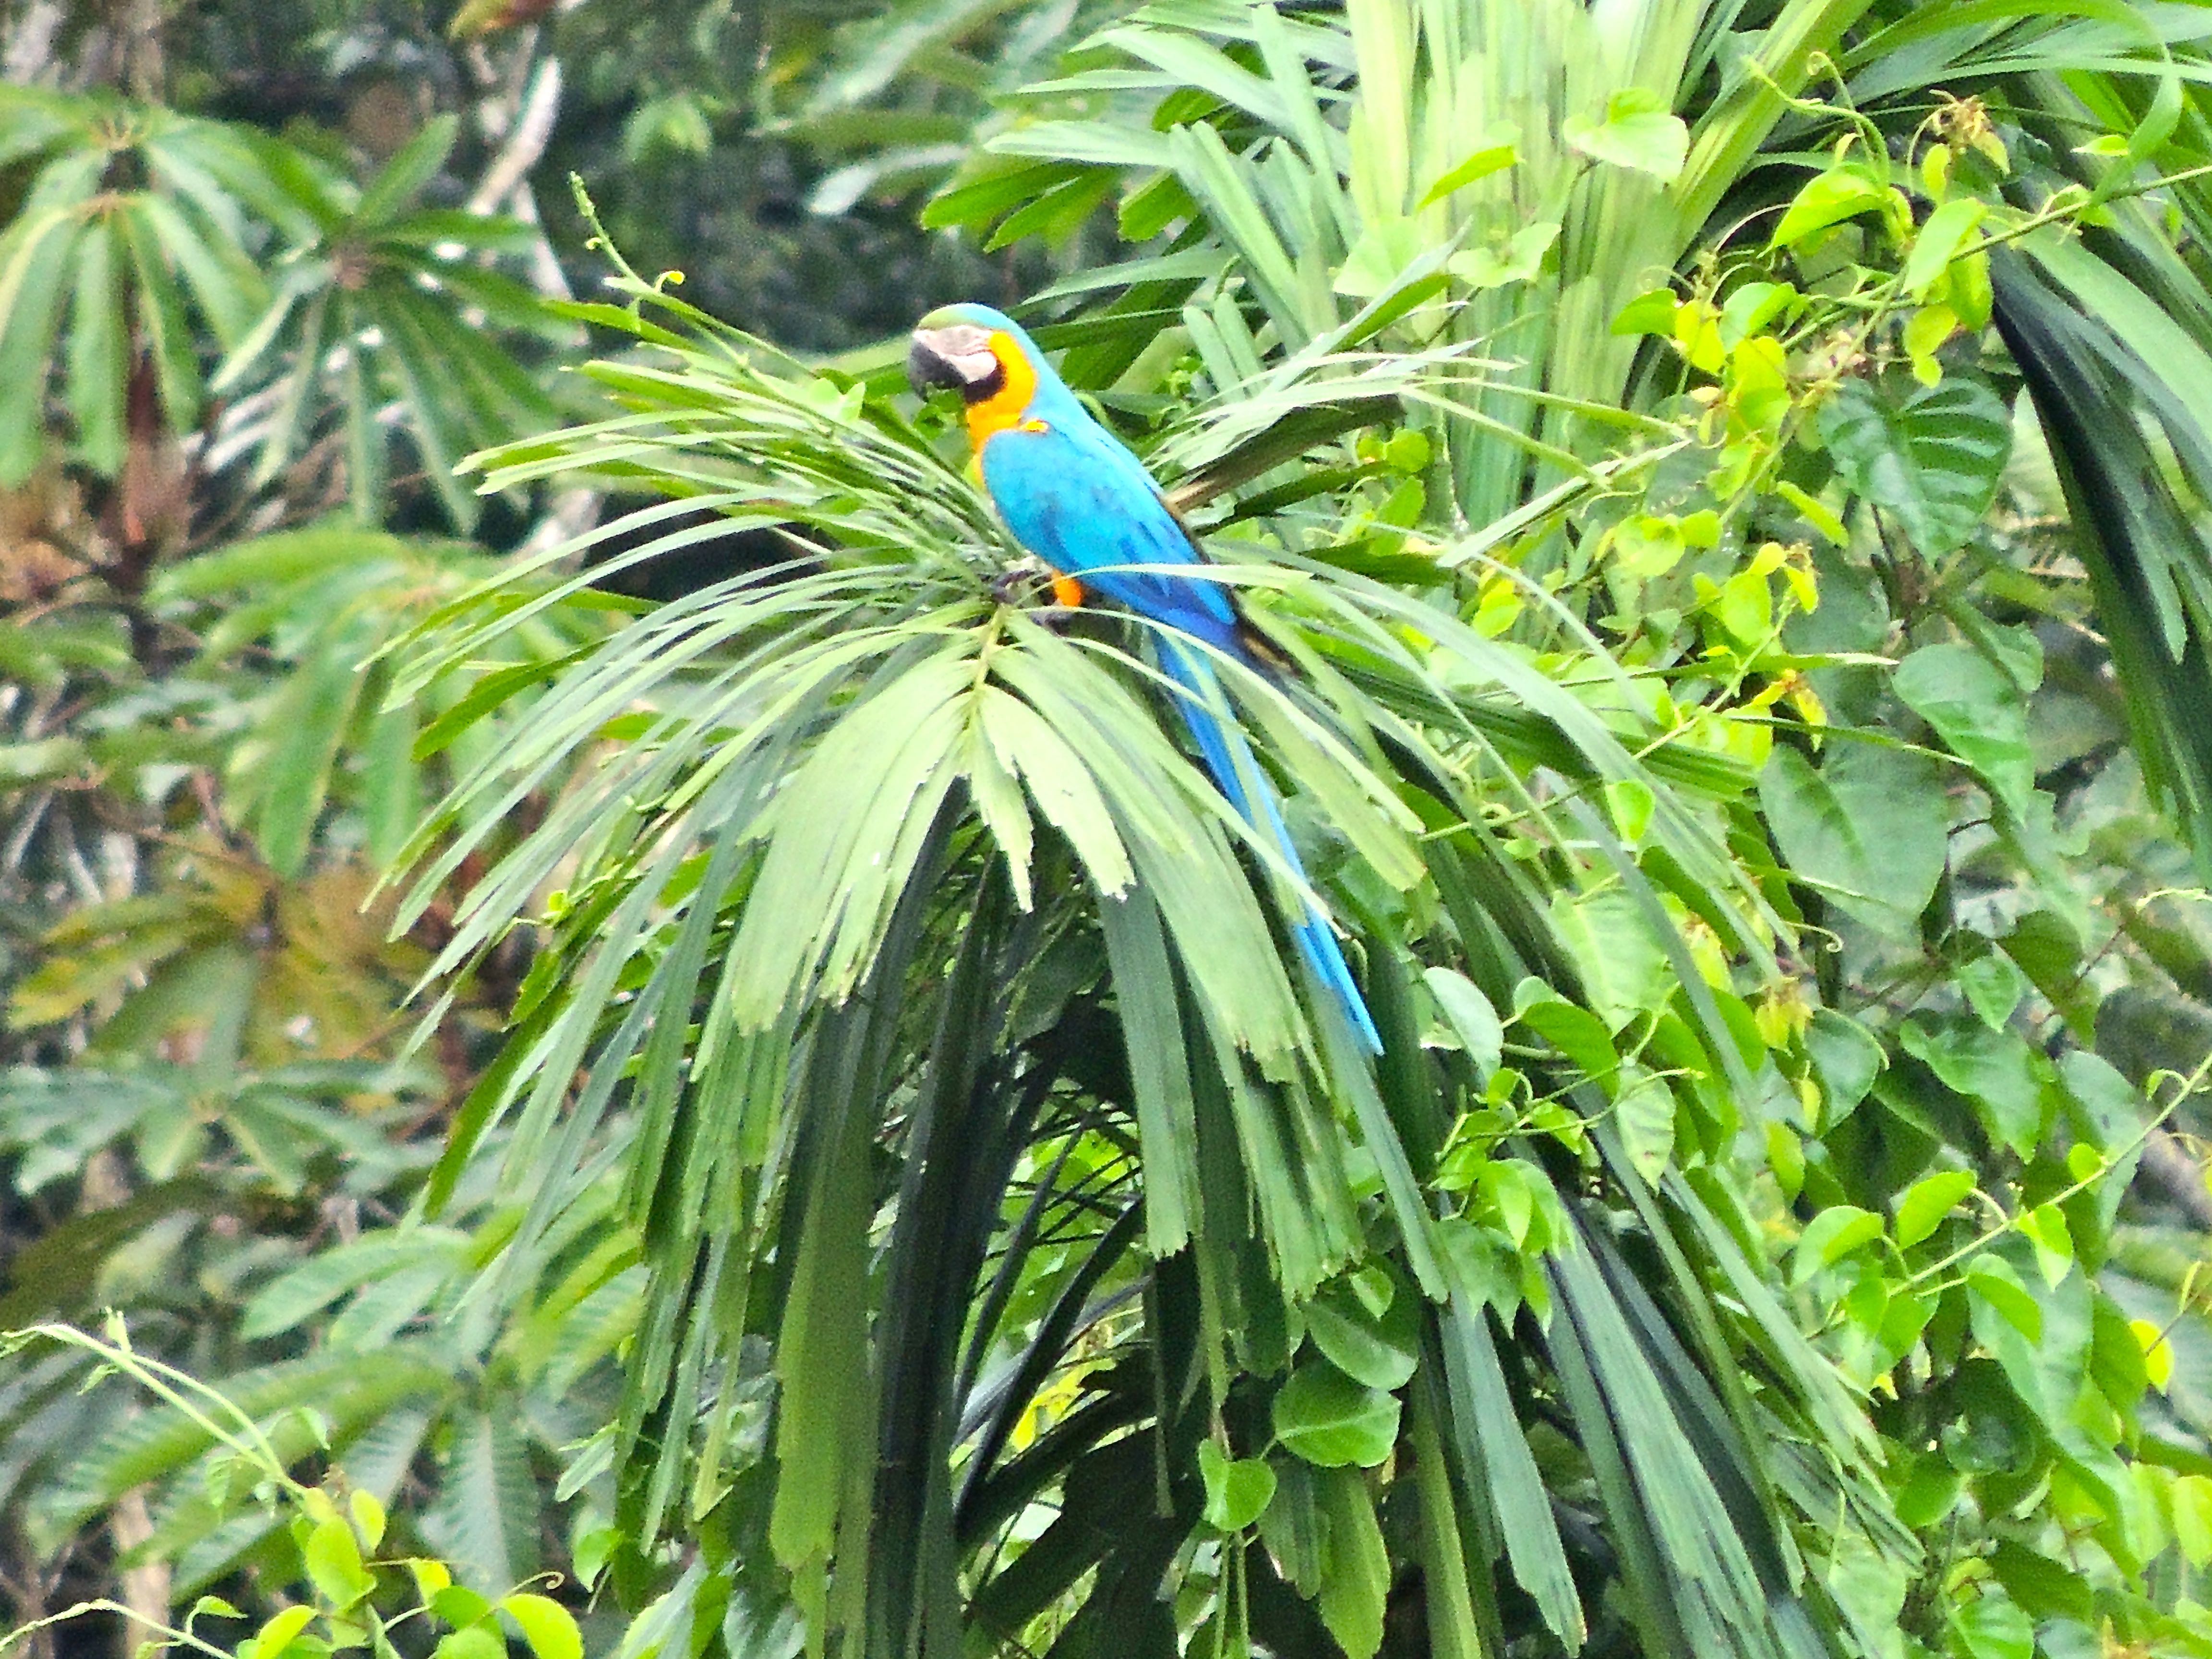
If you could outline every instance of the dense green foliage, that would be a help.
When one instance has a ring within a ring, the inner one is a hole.
[[[12,19],[9,61],[45,84],[0,91],[0,531],[10,629],[0,638],[9,1327],[123,1314],[104,1338],[29,1330],[0,1375],[0,1586],[26,1625],[84,1599],[215,1654],[425,1653],[795,1653],[2074,1655],[2212,1651],[2212,1356],[2201,1085],[2212,1062],[2212,753],[2203,645],[2212,621],[2212,294],[2197,259],[2208,134],[2195,14],[2098,7],[1358,0],[1336,9],[1179,0],[1121,11],[922,6],[878,18],[469,8],[470,43],[337,4],[290,37],[221,6],[185,22]],[[948,283],[1008,299],[1160,478],[1295,673],[1225,672],[1386,1039],[1365,1061],[1280,943],[1306,897],[1182,753],[1133,621],[1030,614],[949,411],[905,392],[899,331]],[[599,216],[572,234],[561,165],[580,170]],[[779,228],[761,191],[781,179],[818,214]]]

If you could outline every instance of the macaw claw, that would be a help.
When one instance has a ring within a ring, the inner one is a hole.
[[[1038,560],[1024,559],[1006,568],[991,580],[990,590],[994,601],[1000,605],[1024,607],[1036,596],[1036,589],[1049,578],[1049,574]]]
[[[996,603],[1005,605],[1031,610],[1041,586],[1048,588],[1054,603],[1050,607],[1032,608],[1032,614],[1051,625],[1059,625],[1074,616],[1083,605],[1085,594],[1079,581],[1054,571],[1039,561],[1029,559],[1007,567],[991,580],[991,592]]]

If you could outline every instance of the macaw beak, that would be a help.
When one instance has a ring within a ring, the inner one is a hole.
[[[914,331],[907,365],[908,382],[918,395],[925,398],[937,389],[957,390],[970,403],[988,396],[1005,383],[1005,369],[992,349],[988,332],[972,325],[960,324],[944,328],[918,328]]]
[[[939,343],[939,330],[919,329],[914,331],[907,362],[907,379],[916,395],[925,398],[935,389],[963,390],[967,382]]]

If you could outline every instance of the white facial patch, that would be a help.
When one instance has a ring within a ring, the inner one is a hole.
[[[915,339],[952,368],[969,385],[983,381],[1000,372],[999,362],[990,348],[990,331],[980,326],[969,324],[958,324],[939,330],[915,330]]]

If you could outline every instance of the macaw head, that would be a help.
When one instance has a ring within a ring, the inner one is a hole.
[[[967,406],[970,432],[979,444],[994,432],[1044,411],[1062,419],[1081,407],[1023,329],[1003,313],[981,304],[963,303],[941,307],[923,317],[913,332],[908,362],[908,380],[920,396],[941,388],[958,391]]]

